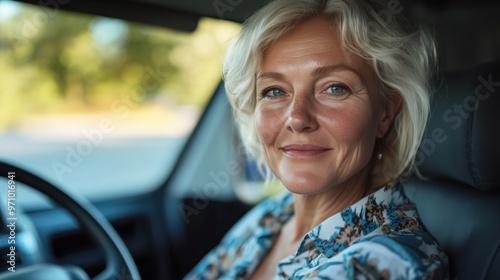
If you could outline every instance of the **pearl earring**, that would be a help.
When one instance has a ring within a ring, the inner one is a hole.
[[[382,160],[383,158],[383,154],[380,152],[378,152],[377,155],[376,154],[378,160]]]
[[[382,160],[383,158],[382,150],[381,145],[381,141],[382,140],[378,141],[378,151],[376,155],[376,157],[378,160]]]

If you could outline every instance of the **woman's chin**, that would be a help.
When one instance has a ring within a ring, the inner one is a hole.
[[[295,175],[297,176],[292,176],[284,180],[281,180],[284,186],[292,193],[306,195],[311,194],[315,194],[321,192],[326,189],[327,184],[325,178],[321,178],[318,176],[299,176]]]

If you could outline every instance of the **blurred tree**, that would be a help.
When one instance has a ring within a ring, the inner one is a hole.
[[[177,40],[170,36],[156,36],[155,32],[143,32],[140,26],[122,22],[128,31],[123,36],[119,52],[123,59],[109,60],[99,54],[105,54],[100,48],[114,48],[115,46],[103,45],[93,41],[92,27],[98,26],[97,22],[103,19],[71,13],[60,13],[42,22],[37,25],[35,19],[42,12],[25,7],[21,11],[7,23],[17,32],[17,36],[25,37],[12,42],[11,47],[1,50],[16,59],[16,65],[30,64],[35,65],[51,76],[59,87],[59,93],[63,96],[71,95],[70,91],[74,88],[71,84],[78,83],[84,89],[98,81],[112,80],[119,83],[122,72],[127,67],[122,62],[146,66],[152,64],[151,57],[151,51],[160,46],[167,52],[175,46]],[[166,71],[173,73],[179,70],[167,61],[162,61],[165,65]],[[89,94],[89,90],[84,90],[82,97]],[[109,28],[108,32],[116,31]]]
[[[109,109],[113,101],[135,97],[132,101],[138,103],[158,95],[165,96],[171,102],[178,102],[200,106],[205,104],[214,88],[220,80],[220,60],[223,46],[227,45],[228,35],[234,33],[236,25],[213,20],[202,20],[198,29],[191,34],[163,28],[142,25],[119,20],[61,11],[53,11],[37,6],[15,3],[20,7],[15,14],[7,19],[0,19],[0,94],[0,128],[14,125],[23,113],[30,112],[72,112],[93,109]]]

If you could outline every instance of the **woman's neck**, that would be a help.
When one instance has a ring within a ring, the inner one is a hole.
[[[289,222],[294,224],[288,225],[290,235],[293,231],[293,241],[299,241],[311,230],[325,220],[335,214],[352,205],[367,195],[367,189],[369,186],[369,181],[363,177],[357,180],[353,179],[332,187],[320,193],[309,195],[294,194],[294,209],[295,215]],[[371,193],[376,189],[371,189]]]

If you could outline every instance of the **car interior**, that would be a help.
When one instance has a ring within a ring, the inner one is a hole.
[[[222,81],[220,63],[186,76],[174,75],[173,80],[185,79],[196,90],[196,80],[212,75],[214,82],[205,88],[208,97],[192,97],[205,100],[197,113],[184,104],[169,126],[185,119],[193,125],[191,130],[185,129],[189,124],[178,125],[183,137],[162,134],[155,128],[147,133],[161,136],[154,141],[111,129],[119,125],[99,116],[88,127],[76,129],[89,132],[69,145],[59,139],[48,149],[41,142],[49,133],[52,140],[60,135],[33,125],[38,135],[24,143],[24,126],[14,123],[5,125],[0,121],[0,178],[1,190],[0,279],[85,279],[86,274],[92,279],[182,279],[204,255],[214,247],[235,222],[258,202],[282,190],[278,182],[264,189],[255,162],[246,155],[238,137]],[[438,68],[435,74],[430,118],[416,160],[419,173],[403,179],[406,194],[416,205],[423,225],[449,257],[450,279],[500,279],[500,173],[496,170],[500,165],[500,87],[500,2],[487,0],[395,0],[383,1],[367,0],[381,8],[378,15],[383,18],[386,13],[401,13],[416,22],[430,27],[436,38],[438,53]],[[6,11],[8,6],[37,9],[47,16],[43,19],[17,17],[21,22],[32,19],[45,29],[61,15],[72,17],[83,15],[114,21],[100,21],[117,27],[121,21],[137,24],[137,33],[141,36],[167,29],[174,34],[195,34],[200,27],[213,32],[199,37],[192,48],[203,54],[209,46],[210,37],[219,37],[226,25],[211,25],[210,19],[234,24],[221,41],[227,42],[250,15],[269,1],[265,0],[193,0],[185,1],[163,0],[34,0],[8,1],[0,0],[0,70],[18,71],[23,85],[38,82],[20,68],[5,68],[16,48],[21,53],[30,51],[22,42],[36,39],[38,35],[25,35],[23,40],[14,40]],[[10,79],[0,80],[0,111],[15,105],[33,110],[37,89],[7,105],[14,85],[8,87]],[[152,78],[136,78],[145,85],[154,85],[163,70],[137,62],[123,77],[150,74]],[[80,45],[72,43],[70,50],[76,50],[73,61],[62,50],[58,59],[72,61],[73,71],[85,63],[85,53],[76,52]],[[173,51],[167,55],[169,61],[186,60],[185,64],[205,64],[193,55]],[[127,160],[133,154],[146,154],[133,145],[147,146],[153,156]],[[164,52],[177,49],[167,46],[150,53],[154,63]],[[115,151],[96,161],[97,153],[107,146]],[[160,100],[159,106],[170,106],[171,102],[159,95],[144,100]],[[128,139],[116,143],[105,137],[118,134]],[[189,51],[183,36],[171,41]],[[168,154],[170,161],[153,159],[154,154]],[[218,52],[205,55],[217,62],[223,55]],[[148,37],[140,37],[134,46],[139,50]],[[155,169],[155,180],[139,179],[138,175],[148,176]],[[52,65],[41,50],[37,54],[42,62]],[[167,147],[165,137],[182,139]],[[78,125],[75,118],[64,115],[70,126]],[[121,114],[129,121],[128,112],[118,110],[113,114]],[[147,124],[140,122],[133,129],[146,129]],[[84,71],[88,76],[103,66]],[[12,239],[15,239],[15,258],[12,257]],[[40,108],[56,106],[49,103],[40,103]],[[56,34],[58,30],[45,30],[47,34]],[[75,188],[68,183],[75,176]],[[28,30],[18,25],[19,33]],[[105,32],[102,38],[113,37]],[[47,82],[49,90],[56,87]],[[77,40],[86,40],[84,34]],[[182,90],[180,86],[169,91]]]

